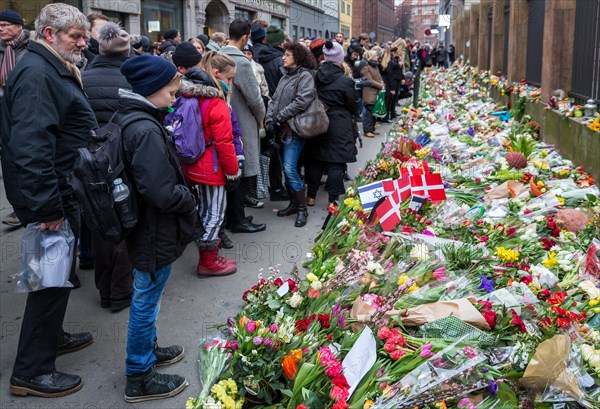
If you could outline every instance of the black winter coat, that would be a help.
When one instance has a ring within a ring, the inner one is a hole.
[[[265,72],[265,76],[269,89],[269,96],[273,97],[282,76],[283,75],[281,69],[283,66],[283,62],[282,58],[284,54],[283,49],[270,45],[266,47],[262,47],[258,57],[258,61],[263,67]]]
[[[99,126],[102,126],[106,124],[119,107],[119,88],[124,89],[131,89],[131,85],[127,81],[125,77],[120,71],[121,64],[127,59],[119,56],[107,56],[99,55],[94,60],[90,68],[82,73],[82,78],[84,90],[88,97],[92,108],[96,116]]]
[[[355,145],[352,119],[359,107],[354,87],[354,82],[350,77],[346,76],[342,67],[329,62],[325,62],[320,65],[316,75],[315,82],[318,95],[321,101],[328,107],[329,127],[327,133],[307,140],[306,146],[311,158],[330,163],[350,163],[356,161],[357,150]]]
[[[398,57],[394,58],[391,58],[386,68],[382,70],[382,77],[386,85],[386,90],[397,90],[401,80],[403,79],[402,67],[399,63]]]
[[[63,198],[70,198],[73,192],[67,181],[77,156],[77,149],[83,147],[91,140],[90,131],[98,125],[93,111],[79,83],[61,62],[41,44],[30,40],[28,51],[12,72],[5,87],[0,118],[0,133],[2,144],[1,158],[6,194],[20,221],[24,224],[57,220],[63,216]]]
[[[166,140],[164,132],[156,121],[162,123],[161,112],[142,97],[129,91],[122,91],[120,108],[116,118],[118,122],[123,115],[140,112],[144,117],[125,128],[122,134],[126,167],[131,174],[138,205],[138,223],[126,240],[129,258],[136,269],[146,272],[151,272],[173,262],[180,256],[191,239],[196,221],[195,199],[185,185],[184,178],[173,145]]]
[[[158,48],[158,50],[161,54],[166,53],[170,51],[175,51],[176,47],[178,44],[175,40],[171,39],[169,39],[163,41]]]

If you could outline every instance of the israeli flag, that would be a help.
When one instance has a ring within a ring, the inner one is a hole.
[[[361,200],[362,206],[365,211],[370,211],[374,206],[378,200],[385,196],[382,181],[378,181],[369,184],[358,187],[358,192]]]

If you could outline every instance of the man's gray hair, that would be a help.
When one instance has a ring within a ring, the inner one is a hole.
[[[68,31],[69,29],[74,28],[88,30],[90,29],[90,24],[85,15],[76,8],[64,3],[52,3],[43,7],[37,17],[34,24],[36,34],[36,38],[41,39],[45,38],[43,32],[45,27],[51,27],[56,33]]]

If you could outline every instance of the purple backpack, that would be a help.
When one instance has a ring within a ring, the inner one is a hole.
[[[203,127],[202,116],[197,98],[193,98],[179,97],[173,105],[173,111],[166,115],[164,119],[165,127],[171,131],[170,137],[175,146],[179,159],[186,164],[193,164],[201,157],[204,152],[206,147]],[[202,103],[202,110],[205,114],[207,100]]]

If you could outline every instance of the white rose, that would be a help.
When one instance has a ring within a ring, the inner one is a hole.
[[[310,286],[313,290],[318,291],[322,289],[322,283],[319,281],[313,281]]]
[[[303,297],[298,293],[294,293],[288,302],[289,304],[292,308],[296,308],[302,303],[303,299]]]
[[[583,344],[580,349],[582,358],[587,362],[595,351],[594,347],[591,347],[593,346],[587,344]]]
[[[595,299],[599,297],[600,297],[600,289],[595,286],[591,281],[587,280],[585,281],[584,281],[579,284],[579,288],[585,292],[588,295],[589,299]]]

